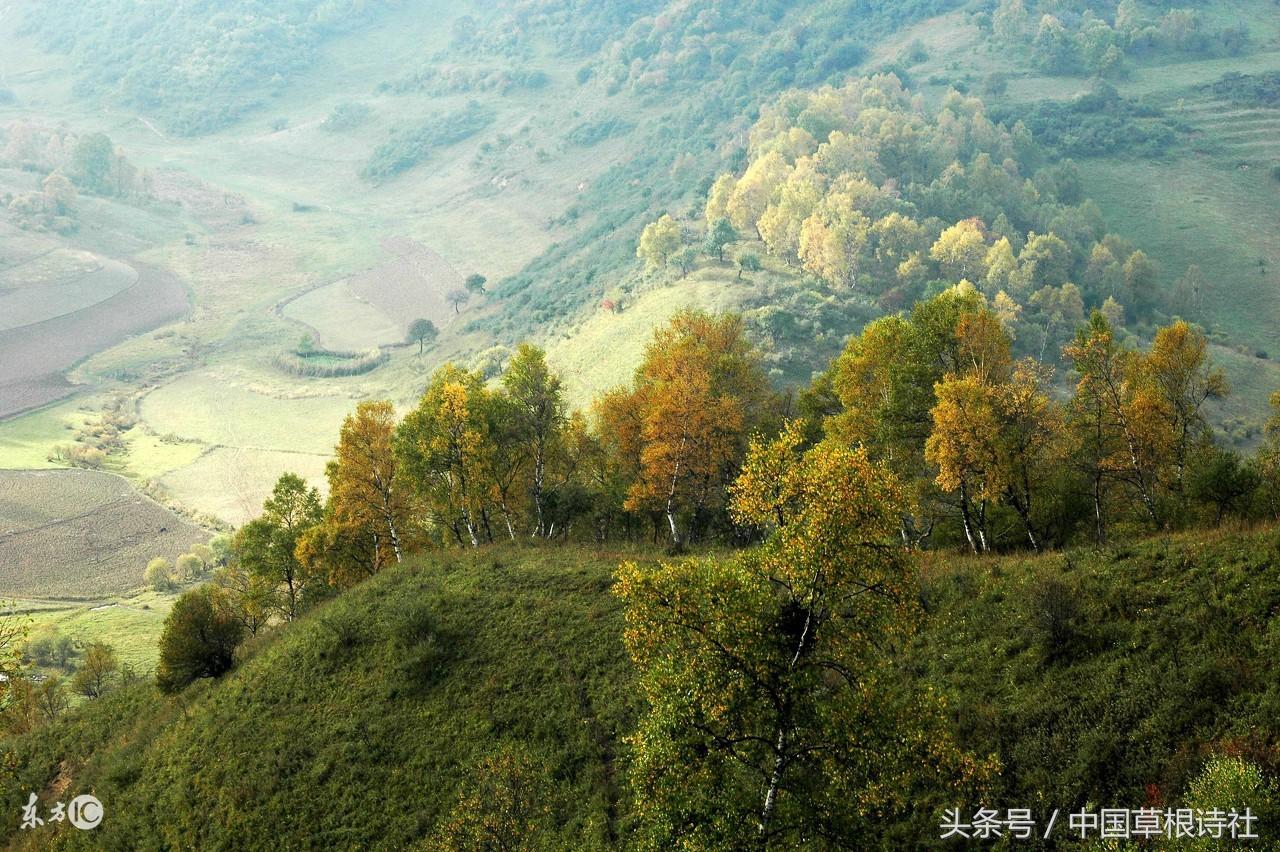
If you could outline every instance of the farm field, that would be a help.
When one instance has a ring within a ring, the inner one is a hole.
[[[147,394],[140,403],[139,414],[150,429],[161,435],[171,434],[210,446],[244,449],[286,449],[302,453],[327,454],[332,450],[339,424],[355,405],[354,397],[338,390],[326,390],[318,383],[289,390],[282,386],[269,387],[256,385],[252,376],[238,371],[213,369],[187,374]]]
[[[72,392],[74,388],[61,374],[79,361],[134,334],[151,329],[184,313],[188,308],[187,292],[178,278],[169,272],[139,264],[135,268],[133,283],[100,302],[61,315],[0,331],[0,419],[46,404]]]
[[[409,324],[417,318],[430,319],[442,330],[458,316],[446,297],[450,291],[462,286],[463,278],[439,253],[407,237],[381,241],[382,253],[392,255],[392,259],[351,277],[311,291],[289,302],[282,311],[283,315],[313,330],[322,346],[342,350],[357,350],[403,342]]]
[[[175,595],[148,590],[135,594],[90,601],[74,600],[17,600],[14,607],[29,614],[32,640],[67,636],[82,647],[91,642],[105,642],[113,647],[121,663],[132,667],[137,674],[148,675],[154,671],[158,656],[158,640]]]
[[[136,491],[128,481],[112,474],[79,470],[58,471],[0,471],[0,597],[65,597],[72,589],[77,596],[99,596],[137,589],[142,584],[141,569],[155,555],[173,559],[208,537],[206,533]]]
[[[329,455],[286,451],[216,447],[206,451],[191,463],[160,476],[157,481],[169,499],[226,523],[238,526],[260,514],[263,502],[282,473],[291,472],[299,475],[327,494],[325,470]]]
[[[313,290],[289,303],[283,310],[283,315],[298,322],[311,331],[319,344],[326,348],[340,350],[355,350],[402,341],[405,333],[400,324],[352,292],[349,280],[343,280]]]

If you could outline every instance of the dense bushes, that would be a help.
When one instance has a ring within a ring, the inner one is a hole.
[[[1280,106],[1280,72],[1271,72],[1255,75],[1246,75],[1233,71],[1205,87],[1211,94],[1245,106],[1272,107]]]
[[[1175,125],[1157,108],[1120,97],[1113,87],[1104,84],[1092,92],[1067,101],[1042,100],[1020,111],[1006,110],[997,114],[1004,120],[1020,119],[1031,130],[1037,142],[1066,156],[1087,157],[1120,153],[1144,157],[1159,156],[1175,141]]]
[[[66,8],[31,7],[24,26],[51,49],[68,52],[79,75],[76,85],[78,93],[114,97],[135,108],[161,115],[171,132],[188,135],[214,131],[261,103],[264,93],[311,64],[318,46],[331,34],[360,26],[381,14],[387,4],[360,0],[296,0],[262,3],[251,0],[208,0],[177,6],[158,0],[89,0]]]
[[[275,363],[279,369],[299,377],[328,378],[359,375],[372,371],[389,359],[389,353],[377,347],[362,352],[321,349],[296,349],[276,356]]]
[[[433,154],[435,150],[465,140],[489,126],[495,119],[495,112],[490,108],[472,100],[463,109],[431,117],[414,129],[399,132],[376,149],[362,170],[360,175],[371,181],[387,179],[407,170]]]
[[[371,115],[371,108],[365,104],[350,102],[338,104],[320,125],[321,129],[330,132],[341,132],[354,129],[366,123]]]

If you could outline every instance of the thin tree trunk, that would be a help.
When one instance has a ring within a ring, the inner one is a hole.
[[[682,458],[678,456],[673,471],[666,501],[665,511],[671,534],[673,546],[678,548],[681,542],[675,517],[675,498]],[[682,437],[681,446],[681,452],[683,452],[685,441]]]
[[[971,519],[970,506],[967,491],[967,487],[962,481],[960,490],[961,500],[961,508],[963,528],[968,542],[972,551],[975,555],[979,553],[979,549],[975,538],[973,526]]]

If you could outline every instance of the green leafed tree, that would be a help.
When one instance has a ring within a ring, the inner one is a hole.
[[[709,558],[650,567],[628,564],[621,567],[617,592],[625,603],[626,645],[638,668],[649,709],[633,738],[633,780],[644,848],[797,848],[820,836],[835,846],[857,848],[859,837],[880,836],[893,814],[931,812],[922,788],[942,774],[955,792],[983,769],[960,755],[942,730],[936,705],[902,689],[889,667],[896,647],[915,621],[906,551],[894,542],[903,495],[893,474],[862,452],[824,443],[802,454],[803,431],[792,427],[774,442],[754,444],[733,493],[735,519],[771,532],[764,546],[731,558]]]
[[[703,242],[703,249],[706,254],[715,256],[719,262],[724,262],[724,249],[739,238],[738,232],[728,218],[722,216],[710,223]]]
[[[235,542],[236,559],[242,568],[261,577],[279,591],[278,610],[287,621],[295,618],[304,604],[304,598],[313,584],[324,581],[307,570],[296,555],[298,542],[305,533],[323,520],[324,514],[318,491],[295,474],[287,473],[279,478],[270,496],[264,503],[262,515],[246,524],[237,534]]]
[[[219,605],[217,598],[219,593],[215,587],[205,585],[187,592],[178,598],[165,621],[160,643],[160,656],[157,672],[157,684],[162,692],[176,693],[198,679],[220,677],[231,669],[234,663],[234,653],[244,634],[244,626]]]
[[[415,319],[410,325],[407,334],[407,340],[411,343],[416,342],[419,347],[419,355],[423,353],[425,344],[434,342],[438,336],[438,329],[432,321],[424,318]]]

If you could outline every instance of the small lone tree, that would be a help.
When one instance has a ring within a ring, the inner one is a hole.
[[[728,218],[720,216],[711,223],[704,239],[703,248],[708,255],[714,254],[720,262],[724,262],[724,250],[727,245],[737,240],[739,236],[736,230]]]
[[[175,574],[179,582],[187,582],[197,579],[204,573],[206,566],[204,561],[194,553],[185,553],[177,558],[175,565]]]
[[[114,650],[109,644],[95,642],[86,647],[83,663],[72,679],[72,687],[74,691],[88,698],[98,698],[106,692],[119,667],[118,661]]]
[[[758,272],[763,268],[761,260],[756,254],[751,253],[747,253],[737,257],[738,279],[741,280],[744,272]]]
[[[176,693],[199,678],[216,678],[230,670],[234,662],[234,651],[244,635],[244,626],[222,607],[217,605],[215,588],[206,585],[184,593],[175,603],[165,623],[160,643],[160,658],[157,673],[157,684],[162,692]]]
[[[438,336],[438,330],[431,320],[420,318],[413,321],[409,327],[407,337],[408,342],[417,342],[419,346],[419,355],[423,353],[425,344],[435,341]]]
[[[486,292],[485,287],[487,280],[486,276],[476,273],[472,273],[465,278],[464,286],[467,291],[472,294],[482,294]]]
[[[460,313],[460,306],[468,302],[472,294],[467,290],[463,288],[457,288],[450,291],[447,297],[449,301],[453,306],[456,314]]]
[[[149,587],[158,592],[163,592],[171,589],[173,585],[171,564],[165,557],[156,557],[149,562],[144,572],[144,581]]]

